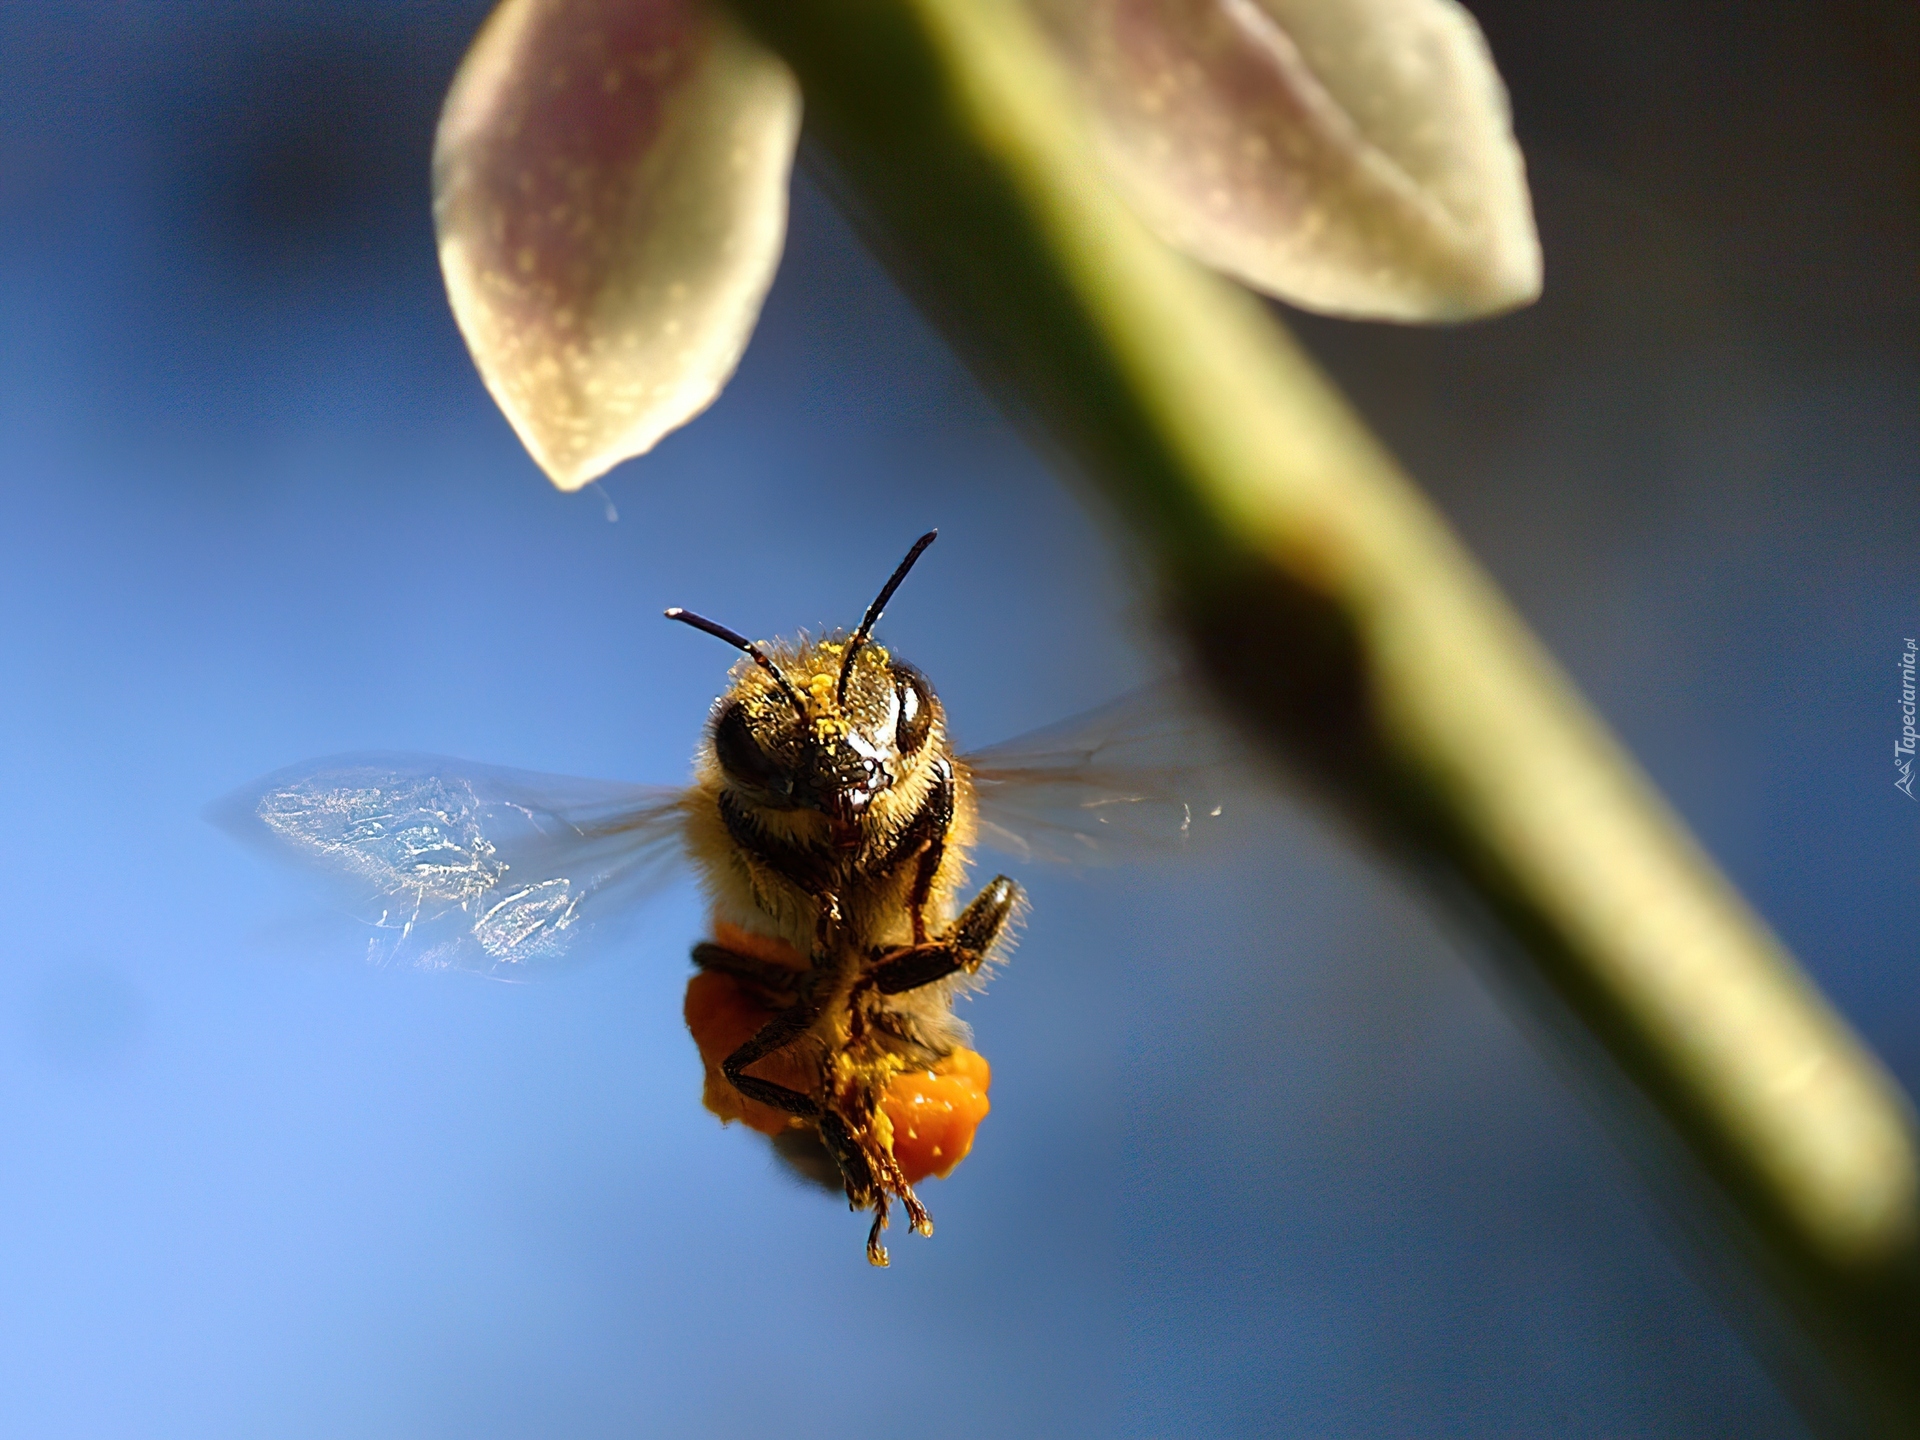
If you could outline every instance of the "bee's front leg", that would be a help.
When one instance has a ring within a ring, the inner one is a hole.
[[[881,1193],[869,1159],[844,1117],[829,1108],[819,1116],[818,1130],[822,1144],[838,1165],[850,1205],[856,1209],[864,1209],[873,1205]]]
[[[1008,877],[1000,876],[991,881],[937,940],[893,950],[879,959],[868,974],[875,989],[883,994],[901,994],[959,973],[976,974],[1001,934],[1023,895],[1018,885]]]
[[[898,834],[887,852],[865,867],[871,876],[890,875],[911,858],[915,866],[906,897],[914,944],[926,943],[924,911],[945,852],[945,841],[955,814],[956,788],[952,765],[943,758],[933,762],[933,783],[919,809]]]
[[[888,1252],[879,1237],[889,1222],[889,1200],[887,1189],[875,1171],[872,1157],[843,1117],[831,1108],[820,1114],[818,1129],[822,1143],[839,1166],[850,1208],[857,1210],[874,1209],[875,1217],[869,1232],[866,1247],[867,1261],[878,1268],[889,1265]]]
[[[890,1222],[890,1196],[898,1196],[906,1209],[913,1229],[925,1237],[933,1233],[932,1219],[912,1189],[890,1151],[875,1145],[870,1133],[858,1136],[845,1117],[829,1107],[819,1116],[818,1129],[822,1143],[839,1166],[850,1207],[855,1210],[874,1209],[875,1217],[869,1232],[866,1249],[869,1264],[885,1268],[890,1258],[879,1238]]]

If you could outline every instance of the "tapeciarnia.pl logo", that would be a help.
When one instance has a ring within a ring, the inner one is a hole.
[[[1902,715],[1901,735],[1894,748],[1894,757],[1898,776],[1895,786],[1910,799],[1915,799],[1913,767],[1917,739],[1916,726],[1916,641],[1912,638],[1905,638],[1905,649],[1898,662],[1901,676],[1900,707]]]

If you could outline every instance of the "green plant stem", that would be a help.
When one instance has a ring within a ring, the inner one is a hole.
[[[1742,1220],[1762,1272],[1822,1343],[1882,1433],[1920,1433],[1915,1145],[1897,1090],[1690,838],[1422,496],[1260,301],[1176,257],[1135,223],[1098,175],[1066,84],[1020,9],[1004,0],[734,0],[735,8],[801,76],[810,126],[885,257],[985,380],[1111,502],[1158,575],[1164,606],[1230,714],[1388,847],[1467,893],[1653,1105]]]

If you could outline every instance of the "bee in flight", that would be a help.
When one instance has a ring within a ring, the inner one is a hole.
[[[1147,690],[1069,723],[972,755],[954,753],[942,704],[923,674],[872,639],[885,607],[936,533],[915,543],[852,632],[764,645],[677,607],[665,613],[743,652],[711,715],[688,788],[666,789],[546,776],[424,755],[339,756],[270,775],[217,806],[213,816],[238,834],[344,878],[372,902],[370,952],[511,978],[582,950],[592,932],[691,862],[712,902],[712,937],[694,947],[684,1015],[705,1065],[704,1104],[767,1135],[790,1164],[844,1193],[852,1209],[875,1212],[866,1246],[871,1264],[889,1263],[880,1238],[896,1201],[921,1235],[933,1225],[913,1186],[965,1159],[986,1109],[990,1072],[953,1007],[1005,953],[1024,900],[1019,885],[1000,874],[962,903],[970,849],[980,840],[1021,857],[1088,861],[1185,839],[1196,816],[1214,815],[1217,761],[1166,687]]]

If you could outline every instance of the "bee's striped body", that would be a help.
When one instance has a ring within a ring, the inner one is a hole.
[[[1017,885],[1001,876],[955,913],[975,825],[973,789],[948,744],[942,706],[921,674],[865,640],[879,610],[928,538],[908,558],[854,635],[763,649],[709,622],[670,611],[748,652],[714,713],[686,801],[687,844],[712,900],[716,934],[693,953],[701,970],[688,989],[687,1018],[708,1063],[708,1108],[771,1134],[812,1131],[832,1158],[853,1206],[877,1210],[868,1258],[887,1263],[878,1240],[892,1196],[902,1200],[917,1230],[932,1228],[906,1172],[945,1174],[970,1146],[973,1125],[985,1111],[985,1062],[965,1048],[966,1028],[952,1012],[955,994],[975,985],[1021,899]]]

